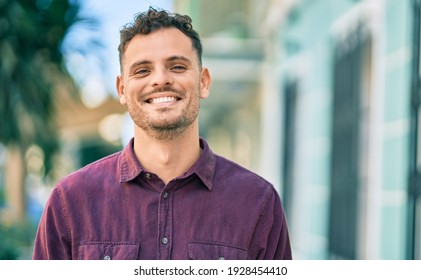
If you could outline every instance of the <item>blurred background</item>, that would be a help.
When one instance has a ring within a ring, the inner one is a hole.
[[[213,79],[210,98],[202,102],[200,121],[200,134],[207,139],[214,151],[241,164],[270,180],[277,188],[282,198],[288,220],[295,259],[421,259],[421,153],[418,136],[421,132],[419,125],[421,92],[420,48],[421,6],[419,0],[144,0],[101,1],[95,0],[0,0],[0,259],[30,259],[36,230],[44,206],[55,183],[65,175],[99,158],[122,149],[132,135],[132,125],[124,107],[119,104],[114,84],[119,71],[117,47],[120,27],[132,20],[134,14],[153,6],[190,15],[203,40],[204,50],[204,65],[210,68]]]

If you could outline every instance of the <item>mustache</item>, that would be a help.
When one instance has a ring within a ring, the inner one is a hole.
[[[153,89],[152,91],[148,92],[143,95],[145,97],[149,96],[153,94],[164,92],[173,92],[177,94],[178,95],[184,96],[184,91],[180,90],[177,89],[171,86],[164,86]]]

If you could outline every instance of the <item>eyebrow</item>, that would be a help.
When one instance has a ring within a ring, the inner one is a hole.
[[[152,64],[152,62],[148,60],[139,60],[141,61],[137,61],[132,64],[129,68],[129,73],[133,72],[137,67],[144,65]]]
[[[191,60],[188,58],[184,56],[172,56],[168,58],[167,61],[170,62],[178,60],[181,60],[186,62],[191,63]]]

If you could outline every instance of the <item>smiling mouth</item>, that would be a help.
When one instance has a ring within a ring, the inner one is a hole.
[[[180,98],[174,97],[158,97],[156,98],[152,98],[147,100],[146,102],[150,104],[156,104],[169,103],[174,102],[180,100]]]

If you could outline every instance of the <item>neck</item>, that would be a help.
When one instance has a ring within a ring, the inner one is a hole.
[[[188,128],[184,132],[169,139],[157,139],[156,137],[152,137],[139,128],[135,126],[134,151],[136,156],[144,169],[157,175],[166,184],[173,179],[185,173],[198,159],[200,155],[200,149],[198,129],[198,124],[193,124]]]

